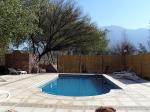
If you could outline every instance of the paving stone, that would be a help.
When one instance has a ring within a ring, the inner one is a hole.
[[[73,110],[70,112],[85,112],[85,110]]]
[[[56,112],[69,112],[69,109],[56,109]]]

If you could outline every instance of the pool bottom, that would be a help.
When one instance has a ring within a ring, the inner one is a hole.
[[[64,74],[60,74],[57,79],[51,81],[45,84],[41,87],[43,93],[44,92],[50,94],[56,95],[67,96],[90,96],[101,95],[107,93],[112,89],[120,89],[120,87],[119,87],[109,80],[103,76],[101,75],[80,75]]]

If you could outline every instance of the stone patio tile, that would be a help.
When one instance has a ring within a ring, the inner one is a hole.
[[[124,94],[117,97],[118,98],[128,98],[130,97],[126,94]]]
[[[18,112],[35,112],[35,108],[27,107],[17,107],[14,109]]]
[[[95,112],[95,110],[86,110],[83,112]]]
[[[130,98],[118,98],[117,97],[118,101],[123,102],[129,102],[132,101],[130,102],[134,101]]]
[[[150,95],[145,96],[150,99]],[[150,92],[149,91],[149,93],[150,93]]]
[[[29,103],[38,103],[36,104],[40,103],[39,100],[29,99],[24,102]]]
[[[128,112],[125,110],[117,110],[117,112]]]
[[[92,106],[103,106],[104,105],[102,101],[89,101],[88,100],[87,105]]]
[[[103,101],[105,107],[106,106],[116,106],[120,104],[119,102],[115,101]]]
[[[144,110],[129,110],[126,112],[148,112],[150,111]]]
[[[86,103],[83,101],[73,101],[73,105],[78,106],[78,105],[85,106]]]
[[[37,109],[36,109],[32,112],[56,112],[56,110],[55,109],[43,108],[39,108]],[[60,110],[60,112],[61,112],[61,111]]]
[[[68,111],[71,112],[85,112],[85,110],[70,110],[72,111]]]
[[[4,112],[6,111],[11,107],[7,106],[0,106],[0,112]]]
[[[106,98],[102,99],[102,101],[117,101],[117,99],[115,98]]]
[[[130,97],[135,98],[143,98],[145,96],[141,95],[130,95]]]
[[[42,103],[47,104],[57,104],[58,100],[48,100],[50,99],[46,100],[46,98],[43,102],[42,100]]]
[[[61,104],[65,104],[66,106],[66,104],[71,105],[73,105],[73,101],[67,101],[63,100],[58,103],[62,102],[61,103]]]
[[[149,106],[150,108],[150,101],[142,101],[138,102],[141,106]]]
[[[54,112],[70,112],[70,110],[68,109],[56,109],[56,111]]]
[[[11,98],[12,99],[8,99],[7,102],[15,102],[16,103],[21,102],[25,99],[21,99]]]
[[[137,104],[133,101],[128,101],[130,102],[126,101],[122,101],[124,102],[121,102],[122,106],[138,106],[138,104]]]
[[[29,97],[30,96],[17,95],[19,96],[15,96],[15,98],[20,99],[25,99]],[[13,98],[13,97],[12,96],[12,98]]]
[[[141,97],[143,98],[139,98],[133,99],[138,102],[144,101],[148,101],[149,99],[145,97]]]

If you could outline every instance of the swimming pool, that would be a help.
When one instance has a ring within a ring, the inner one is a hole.
[[[90,96],[99,95],[107,93],[112,89],[119,89],[121,88],[106,78],[102,75],[82,75],[64,74],[60,74],[57,79],[48,82],[40,87],[43,90],[41,91],[50,94],[56,95],[69,96]]]

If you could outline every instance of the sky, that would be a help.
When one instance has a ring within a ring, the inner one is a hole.
[[[77,3],[84,13],[90,16],[92,21],[96,23],[99,27],[106,26],[114,25],[119,26],[130,29],[146,28],[150,28],[150,0],[77,0]]]

